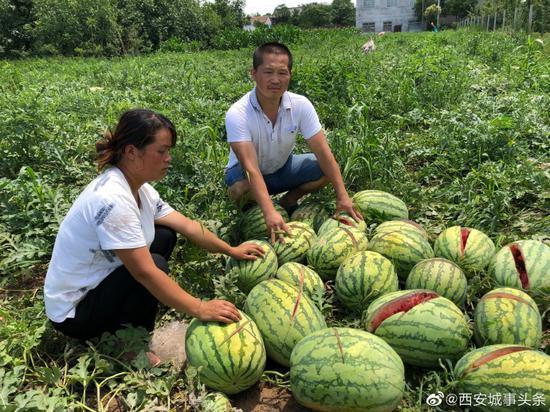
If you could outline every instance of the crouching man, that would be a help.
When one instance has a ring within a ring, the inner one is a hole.
[[[226,126],[230,152],[229,161],[225,170],[225,179],[231,199],[241,205],[249,200],[257,202],[263,213],[273,242],[276,234],[289,229],[274,206],[270,195],[286,192],[280,200],[280,204],[291,214],[298,204],[298,200],[307,194],[319,190],[330,182],[336,191],[336,210],[346,212],[357,220],[361,218],[360,214],[355,210],[343,182],[339,167],[331,151],[313,105],[306,97],[287,91],[291,77],[292,67],[292,54],[285,45],[278,43],[267,43],[255,49],[251,73],[256,87],[231,106],[226,115]],[[302,135],[312,152],[308,154],[292,154],[298,133]]]

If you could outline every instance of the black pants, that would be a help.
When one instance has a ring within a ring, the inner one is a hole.
[[[51,322],[55,328],[68,336],[80,339],[89,339],[100,336],[104,332],[112,333],[128,324],[137,327],[143,327],[150,331],[154,329],[154,324],[158,309],[158,301],[150,292],[133,277],[125,266],[121,266],[112,272],[95,288],[89,291],[77,306],[74,318],[68,318],[61,323]],[[150,248],[153,259],[157,267],[166,273],[170,273],[167,262],[176,244],[176,233],[168,227],[157,225],[155,229],[155,238]]]

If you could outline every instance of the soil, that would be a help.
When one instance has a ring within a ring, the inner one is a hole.
[[[248,390],[237,395],[231,396],[232,405],[236,408],[240,408],[244,412],[303,412],[311,410],[298,404],[291,394],[289,390],[271,385],[266,383],[261,383],[254,386]]]

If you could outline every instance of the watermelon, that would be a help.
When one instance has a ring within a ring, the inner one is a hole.
[[[376,226],[374,231],[374,235],[379,234],[384,234],[384,233],[397,231],[409,229],[416,230],[427,240],[429,240],[428,234],[421,225],[411,220],[405,219],[398,219],[396,220],[386,221]]]
[[[336,293],[340,301],[349,309],[353,311],[361,311],[365,310],[369,303],[381,295],[398,290],[398,278],[392,263],[386,258],[378,253],[370,251],[362,251],[350,256],[342,263],[337,272],[335,283],[335,287]]]
[[[467,276],[474,272],[480,271],[484,270],[491,260],[495,252],[495,246],[491,239],[481,231],[467,227],[453,226],[443,231],[437,238],[434,244],[434,251],[436,256],[445,258],[456,263],[465,271]]]
[[[433,258],[421,261],[414,266],[406,280],[406,289],[427,289],[435,291],[440,295],[452,301],[459,306],[463,305],[466,297],[467,289],[467,280],[465,275],[458,265],[448,260],[441,258]]]
[[[387,232],[375,234],[369,243],[368,250],[382,254],[392,262],[400,279],[405,280],[414,265],[422,260],[434,257],[434,253],[429,243],[423,235],[417,229],[404,228],[391,232]]]
[[[263,213],[261,209],[258,205],[254,205],[243,213],[240,220],[239,228],[242,240],[259,239],[266,239],[270,238]],[[283,207],[276,203],[275,202],[274,207],[281,215],[286,223],[288,222],[289,216]]]
[[[274,276],[278,268],[278,260],[275,252],[268,242],[260,240],[251,240],[244,243],[257,244],[264,250],[264,256],[253,260],[238,260],[234,258],[229,258],[226,265],[226,273],[236,274],[237,278],[237,287],[246,294],[256,285],[262,281]]]
[[[338,268],[343,261],[350,255],[366,249],[368,244],[368,240],[364,232],[351,228],[337,227],[326,232],[319,236],[307,253],[307,263],[325,280],[334,279]]]
[[[462,357],[455,365],[454,374],[457,380],[457,388],[458,393],[481,394],[502,394],[501,403],[490,405],[486,400],[480,410],[495,412],[524,411],[548,411],[550,396],[550,356],[544,353],[525,346],[500,344],[487,346],[473,350]]]
[[[550,291],[550,247],[539,241],[533,240],[521,240],[510,244],[502,248],[492,259],[489,266],[489,274],[497,286],[506,286],[521,289],[532,295],[541,294],[549,295]]]
[[[303,291],[311,298],[318,295],[322,295],[324,291],[324,285],[322,280],[316,272],[307,266],[294,262],[289,262],[280,266],[275,277],[291,285],[298,289],[303,285]]]
[[[200,368],[199,372],[202,383],[215,390],[230,394],[238,393],[250,387],[259,380],[264,370],[266,359],[266,353],[263,340],[260,331],[252,319],[245,314],[241,312],[241,321],[228,324],[215,322],[204,322],[194,318],[186,331],[185,346],[188,364],[196,368]]]
[[[365,190],[357,193],[351,198],[356,208],[358,209],[365,219],[367,219],[378,222],[403,218],[404,219],[408,219],[409,215],[407,207],[403,201],[391,194],[383,191],[375,190]]]
[[[481,298],[474,311],[474,336],[478,346],[483,346],[495,344],[517,344],[534,348],[538,348],[542,338],[542,322],[538,308],[534,300],[527,294],[519,290],[511,288],[498,288],[487,293]]]
[[[290,231],[290,234],[287,233],[283,234],[284,242],[277,240],[273,246],[280,266],[288,262],[299,262],[304,260],[306,253],[314,242],[316,238],[316,235],[312,228],[306,223],[302,222],[289,222],[287,225]]]
[[[297,342],[312,332],[326,328],[325,319],[319,310],[306,295],[303,289],[298,289],[278,279],[269,279],[255,286],[246,298],[244,309],[255,321],[264,338],[266,350],[269,357],[284,366],[289,366],[291,352]]]
[[[437,367],[440,360],[456,360],[466,352],[470,341],[471,333],[466,316],[454,303],[432,291],[419,289],[393,292],[384,295],[373,301],[363,315],[363,324],[366,330],[377,335],[390,344],[406,363],[423,367]]]
[[[212,392],[207,394],[201,404],[202,410],[210,412],[230,412],[234,410],[229,399],[223,393],[219,392]]]
[[[361,231],[366,232],[367,226],[364,220],[357,222],[348,214],[343,211],[336,216],[330,218],[324,221],[324,222],[319,228],[317,232],[320,235],[330,229],[337,227],[352,227]]]
[[[320,204],[316,203],[301,203],[298,207],[292,214],[291,219],[293,221],[300,221],[308,224],[317,232],[320,226],[325,220],[329,218],[329,214],[327,210]]]
[[[405,387],[404,366],[396,352],[385,342],[374,335],[361,330],[346,328],[328,328],[310,334],[299,342],[292,352],[290,362],[290,380],[293,396],[305,407],[319,411],[361,411],[376,412],[393,411],[401,401]]]

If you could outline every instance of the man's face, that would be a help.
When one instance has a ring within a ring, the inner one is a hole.
[[[256,88],[258,95],[268,100],[279,101],[284,93],[288,88],[291,76],[291,73],[288,67],[289,60],[287,54],[277,54],[270,53],[264,54],[262,64],[256,69],[252,69],[252,75],[256,83]]]

